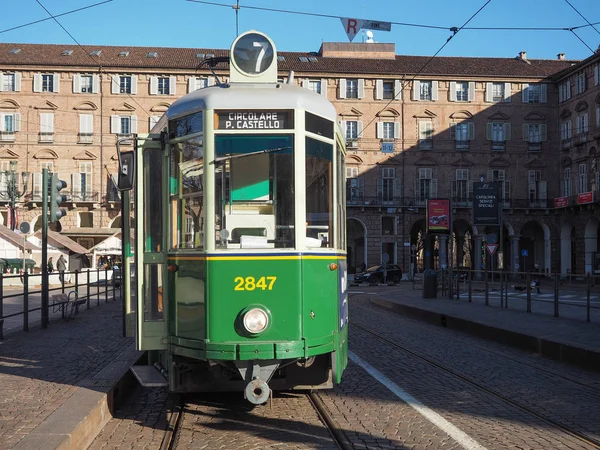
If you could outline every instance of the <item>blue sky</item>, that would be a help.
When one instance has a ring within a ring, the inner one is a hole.
[[[109,3],[59,18],[62,25],[82,44],[228,48],[235,36],[235,14],[234,9],[179,0],[114,0]],[[268,34],[281,51],[318,51],[322,41],[343,43],[347,38],[339,19],[242,9],[251,6],[384,21],[415,23],[448,27],[459,27],[484,4],[486,0],[438,0],[416,1],[394,0],[305,0],[301,2],[266,0],[240,0],[239,31],[257,29]],[[449,56],[479,56],[512,57],[525,50],[530,58],[555,59],[557,53],[566,53],[568,59],[582,59],[591,55],[590,50],[570,31],[489,31],[461,30],[439,55]],[[468,25],[475,27],[574,27],[587,24],[564,0],[492,0]],[[16,43],[52,43],[73,45],[71,38],[52,20],[11,31],[2,31],[22,24],[47,17],[47,12],[34,0],[22,0],[15,2],[4,0],[0,20],[0,41]],[[452,33],[447,30],[435,30],[392,25],[392,32],[375,32],[375,41],[396,43],[396,54],[433,55]],[[39,0],[54,15],[93,4],[103,0]],[[597,0],[568,0],[590,22],[600,22],[600,5]],[[575,30],[582,40],[595,51],[600,43],[600,34],[591,27]],[[214,0],[219,3],[234,5],[236,0]],[[361,42],[361,37],[357,36],[354,42]]]

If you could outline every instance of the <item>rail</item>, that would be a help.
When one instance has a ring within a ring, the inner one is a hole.
[[[106,304],[109,300],[109,293],[113,292],[111,299],[117,299],[117,287],[121,287],[121,276],[114,276],[116,271],[105,269],[85,269],[80,271],[49,274],[48,307],[45,317],[66,319],[73,318],[74,314],[65,315],[65,309],[72,305],[68,294],[74,292],[78,306],[86,305],[84,309],[90,309],[94,301],[99,307],[102,295]],[[0,272],[0,340],[4,340],[4,333],[6,329],[13,331],[29,331],[31,325],[41,321],[42,313],[41,289],[42,275],[25,272],[21,274],[5,274]]]

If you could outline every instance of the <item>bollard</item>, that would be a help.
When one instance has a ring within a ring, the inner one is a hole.
[[[554,317],[559,317],[559,300],[558,281],[558,277],[555,273],[554,280]]]
[[[61,289],[61,293],[65,294],[65,273],[67,272],[62,272]]]
[[[527,302],[527,313],[531,313],[531,274],[527,273],[526,278],[526,282]]]
[[[88,309],[89,310],[91,308],[90,303],[90,272],[88,268],[87,273],[87,298],[86,309]]]
[[[105,303],[108,303],[108,268],[105,268]],[[114,268],[113,270],[113,278],[114,276]]]
[[[79,282],[79,271],[77,268],[74,273],[75,273],[75,289],[76,295],[78,298]]]
[[[97,283],[96,281],[97,287],[97,306],[99,306],[100,302],[100,282],[99,284],[100,277],[99,279],[100,270],[98,266],[97,271]]]
[[[586,311],[586,315],[587,313],[586,321],[589,323],[591,320],[591,291],[592,277],[591,279],[589,272],[587,275],[587,286]]]
[[[468,291],[468,302],[472,302],[472,281],[471,274],[469,274]]]
[[[456,279],[456,299],[459,300],[460,300],[460,281],[458,277]]]
[[[489,291],[488,278],[488,273],[486,269],[485,276],[484,288],[485,292],[485,306],[489,306],[489,294],[488,289]]]
[[[505,290],[505,308],[508,309],[508,302],[509,294],[508,296],[509,282],[509,275],[510,274],[506,273]]]
[[[23,331],[29,331],[28,320],[29,307],[28,303],[29,299],[28,286],[28,273],[26,272],[24,273],[23,296]]]

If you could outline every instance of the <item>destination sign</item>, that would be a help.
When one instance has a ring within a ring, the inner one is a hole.
[[[218,117],[217,128],[220,130],[276,130],[291,129],[293,125],[290,111],[221,111],[217,113]]]

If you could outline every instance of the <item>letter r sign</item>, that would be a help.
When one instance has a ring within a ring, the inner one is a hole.
[[[364,22],[364,20],[357,19],[353,18],[340,18],[345,31],[350,41],[352,41],[356,35],[361,29]]]

